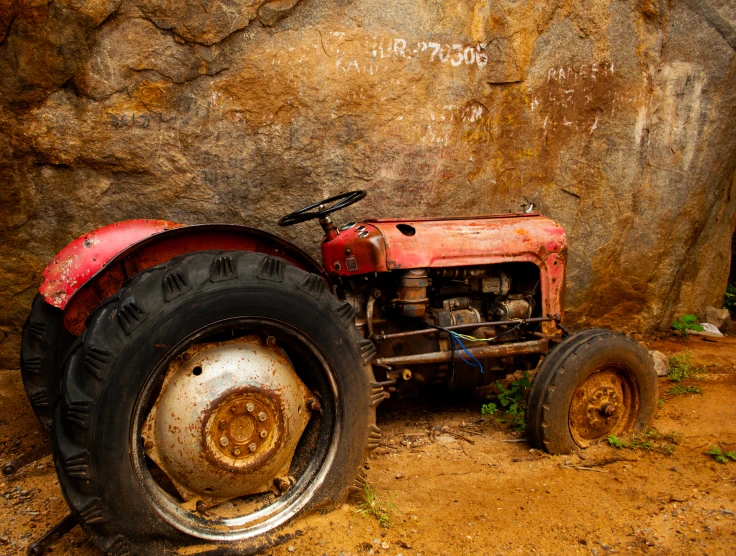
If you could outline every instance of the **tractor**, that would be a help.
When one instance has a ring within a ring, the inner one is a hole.
[[[647,350],[627,336],[599,328],[570,333],[562,323],[568,240],[559,224],[535,211],[468,218],[377,219],[337,224],[332,214],[365,198],[365,191],[350,191],[296,210],[277,222],[286,227],[317,218],[324,232],[321,265],[300,249],[275,235],[240,225],[185,225],[159,220],[131,220],[104,226],[71,242],[47,265],[22,334],[21,373],[30,402],[40,421],[49,429],[56,472],[71,513],[59,530],[78,524],[107,554],[253,554],[279,541],[281,529],[304,513],[341,504],[351,492],[364,488],[366,456],[382,441],[375,408],[388,397],[403,398],[438,389],[466,392],[487,387],[511,371],[535,371],[526,413],[528,442],[550,453],[575,452],[610,436],[642,428],[652,416],[658,399],[656,376]],[[19,466],[17,461],[2,470],[8,476]]]

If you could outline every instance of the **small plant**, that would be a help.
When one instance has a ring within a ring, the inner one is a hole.
[[[687,336],[687,332],[690,330],[695,331],[703,331],[704,329],[697,321],[697,317],[691,314],[687,314],[680,317],[675,318],[672,323],[672,328],[676,330],[681,336]]]
[[[483,404],[480,412],[484,415],[495,415],[503,411],[503,415],[497,419],[498,422],[510,425],[518,432],[523,432],[526,428],[525,414],[527,393],[531,386],[531,382],[527,373],[524,373],[522,377],[509,383],[508,387],[504,387],[501,381],[496,381],[496,387],[499,391],[497,398],[501,406],[500,409],[496,403],[491,403]]]
[[[677,396],[687,394],[703,394],[702,388],[695,386],[687,386],[678,384],[678,385],[671,387],[667,393],[671,396]]]
[[[609,445],[618,449],[624,449],[652,451],[665,455],[672,455],[675,450],[675,445],[679,444],[680,438],[674,433],[662,433],[653,428],[648,428],[638,433],[632,433],[628,441],[620,439],[614,435],[610,435],[607,439]]]
[[[726,291],[724,303],[724,308],[731,310],[736,310],[736,282],[732,282],[728,284]]]
[[[363,500],[357,508],[356,513],[366,517],[372,516],[376,518],[382,526],[387,527],[391,524],[392,515],[396,508],[391,500],[390,493],[384,502],[379,496],[376,489],[366,483],[363,490]]]
[[[682,352],[682,353],[670,355],[668,359],[668,363],[670,368],[668,379],[673,382],[681,382],[686,379],[698,374],[702,374],[705,370],[704,368],[694,365],[688,352]]]
[[[662,398],[659,398],[657,403],[660,408],[664,406],[665,402]]]
[[[618,449],[620,449],[629,446],[625,446],[623,442],[614,435],[610,435],[607,439],[610,445]]]
[[[705,454],[713,457],[717,463],[727,463],[729,459],[736,461],[736,451],[731,451],[723,452],[719,446],[712,446]]]

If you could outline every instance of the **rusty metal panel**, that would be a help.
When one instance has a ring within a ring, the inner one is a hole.
[[[309,272],[319,274],[328,284],[330,280],[318,262],[292,244],[267,232],[244,226],[220,224],[187,226],[170,222],[149,220],[133,220],[110,225],[80,237],[63,249],[45,271],[40,290],[46,301],[64,310],[64,327],[78,336],[84,330],[86,318],[99,303],[119,290],[125,280],[141,271],[185,253],[208,250],[240,250],[258,252],[280,257]]]
[[[138,219],[114,223],[90,232],[72,242],[62,249],[43,272],[39,290],[47,303],[63,310],[74,293],[88,280],[96,274],[122,251],[131,245],[155,234],[182,226],[182,224],[161,220]]]

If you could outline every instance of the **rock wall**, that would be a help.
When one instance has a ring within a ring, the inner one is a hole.
[[[115,220],[148,217],[187,222],[239,222],[279,233],[315,254],[320,234],[315,222],[278,231],[275,220],[290,210],[335,193],[362,187],[370,196],[338,217],[462,215],[516,210],[531,201],[566,227],[571,242],[567,295],[568,321],[580,326],[603,324],[626,330],[648,330],[668,325],[673,313],[693,312],[721,301],[727,278],[735,218],[736,118],[736,7],[726,0],[638,1],[412,0],[5,0],[0,6],[0,288],[0,366],[17,367],[19,333],[43,267],[58,249],[83,232]]]

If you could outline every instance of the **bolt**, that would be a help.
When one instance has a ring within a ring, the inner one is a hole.
[[[250,443],[248,447],[251,452],[255,452],[257,449],[257,445],[254,443]]]
[[[317,400],[313,399],[308,401],[308,404],[311,411],[321,411],[322,408],[320,402]]]
[[[265,430],[261,430],[259,434],[260,438],[266,438],[267,434],[267,431]]]
[[[266,340],[266,344],[269,346],[275,346],[276,344],[276,338],[272,336],[268,336]]]
[[[190,353],[186,352],[182,354],[182,359],[185,361],[189,361],[191,358],[192,357]]]
[[[255,405],[253,403],[249,403],[246,405],[246,409],[247,411],[252,413],[255,409]]]
[[[220,440],[219,442],[221,446],[225,447],[229,444],[229,440],[227,437],[223,436]]]
[[[267,419],[267,415],[263,412],[260,412],[258,415],[258,420],[262,422],[266,420]]]
[[[616,407],[609,403],[605,403],[602,408],[602,412],[605,416],[609,417],[613,416],[616,412]]]
[[[240,448],[237,447],[233,449],[233,455],[238,456],[242,453],[241,452]]]
[[[289,489],[290,485],[289,481],[281,478],[276,478],[274,481],[275,486],[282,492],[285,492]]]
[[[198,513],[202,513],[202,514],[206,513],[207,508],[205,504],[201,501],[198,501],[196,505],[196,509]]]
[[[144,448],[147,450],[149,450],[153,448],[154,447],[154,443],[150,440],[146,440],[144,444]]]

